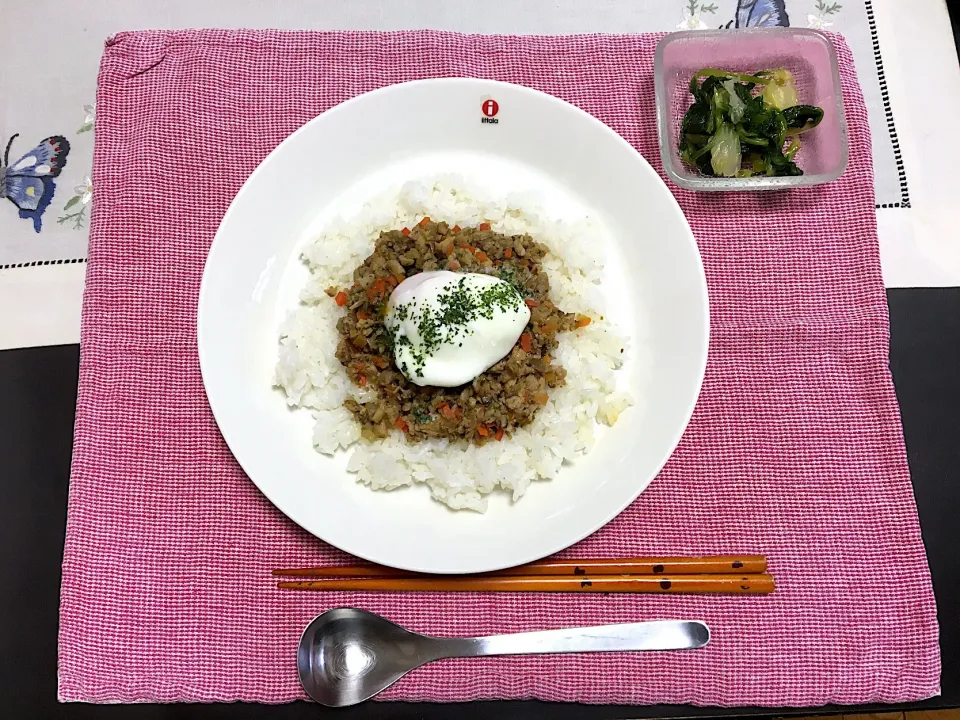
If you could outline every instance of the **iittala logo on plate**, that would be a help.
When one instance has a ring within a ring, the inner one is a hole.
[[[495,116],[499,113],[499,105],[495,99],[487,98],[481,103],[481,111],[483,115],[481,119],[481,123],[486,124],[497,124],[499,119]]]

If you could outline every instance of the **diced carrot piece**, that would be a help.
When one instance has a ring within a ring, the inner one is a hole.
[[[504,257],[508,259],[512,257],[513,253],[513,249],[509,247],[504,250]]]
[[[401,234],[406,237],[407,237],[411,234],[411,230],[409,228],[405,227],[401,230]]]
[[[588,326],[592,321],[590,317],[583,315],[578,315],[576,318],[575,327],[580,328]]]
[[[403,282],[404,278],[403,276],[399,275],[395,275],[391,276],[393,277],[397,285],[398,285]]]
[[[504,435],[504,430],[502,427],[498,428],[497,429],[494,436],[497,441],[503,440],[502,439]]]
[[[476,259],[480,262],[483,263],[487,262],[489,258],[485,252],[478,250],[475,254]]]
[[[339,291],[334,298],[337,305],[342,307],[346,305],[348,299],[346,293],[342,291]]]
[[[394,288],[399,284],[394,275],[388,275],[386,278],[386,283],[392,288]]]
[[[452,271],[456,271],[457,270],[461,267],[459,262],[455,260],[451,259],[448,264],[448,269]]]
[[[431,222],[431,220],[429,216],[425,216],[419,223],[419,224],[422,228]]]
[[[362,309],[357,311],[357,316],[358,320],[366,320],[371,317],[370,313]]]
[[[491,229],[491,225],[488,223],[484,222],[479,225],[478,228],[481,231],[488,231]]]
[[[461,410],[458,406],[454,406],[452,411],[453,413],[454,419],[459,420],[462,416],[462,412]]]
[[[386,357],[380,356],[375,356],[373,359],[373,363],[380,369],[384,369],[388,367],[389,363]]]
[[[542,406],[546,404],[548,400],[548,395],[544,392],[538,392],[534,394],[534,399],[536,403]]]
[[[461,227],[458,225],[454,225],[452,229],[452,232],[457,233],[461,232]]]
[[[532,345],[532,338],[530,333],[525,332],[520,335],[520,345],[521,349],[525,352],[530,352]]]
[[[403,432],[407,432],[409,429],[409,427],[402,417],[398,417],[394,423],[394,426],[401,430]]]
[[[374,284],[374,287],[377,292],[381,293],[385,292],[386,288],[386,282],[384,278],[380,277],[381,278],[377,278]]]
[[[524,300],[526,304],[529,308],[535,308],[540,306],[540,302],[532,298],[528,298]]]
[[[367,378],[365,375],[361,374],[358,379],[358,383],[360,387],[362,387],[366,386],[367,382]]]
[[[483,437],[488,437],[489,433],[488,429],[483,425],[477,425],[476,429],[478,434]]]

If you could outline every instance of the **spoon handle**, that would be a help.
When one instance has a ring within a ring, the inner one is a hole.
[[[654,621],[541,631],[474,638],[433,638],[437,643],[433,648],[437,658],[446,657],[466,657],[499,655],[618,651],[638,651],[692,649],[702,647],[709,641],[710,633],[708,627],[701,621]]]

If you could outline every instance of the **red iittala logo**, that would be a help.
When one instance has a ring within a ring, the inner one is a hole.
[[[494,99],[490,98],[483,101],[481,108],[484,117],[481,118],[481,123],[486,124],[496,124],[500,121],[495,117],[499,111],[499,104]]]

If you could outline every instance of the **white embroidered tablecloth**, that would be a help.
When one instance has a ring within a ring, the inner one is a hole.
[[[930,143],[930,133],[937,133],[918,105],[924,83],[937,83],[939,102],[960,107],[960,85],[948,27],[927,27],[925,35],[910,40],[924,47],[898,47],[924,18],[946,19],[942,0],[916,0],[907,12],[896,0],[485,0],[289,0],[285,2],[162,0],[149,4],[110,0],[37,0],[30,4],[0,3],[0,41],[5,60],[0,67],[0,150],[9,148],[0,182],[0,236],[0,347],[76,341],[90,209],[97,196],[89,178],[96,123],[94,103],[97,71],[104,40],[117,31],[144,28],[209,27],[261,27],[319,29],[379,29],[430,28],[482,33],[612,33],[767,25],[820,28],[842,33],[852,48],[870,115],[873,140],[876,200],[887,286],[960,284],[960,263],[936,218],[921,206],[937,209],[935,173],[922,160],[922,153],[904,150],[910,139]],[[53,153],[51,172],[39,183],[16,183],[15,172],[37,156],[33,149],[42,144]],[[939,55],[940,61],[923,64],[936,78],[918,78],[911,73],[912,52]],[[910,78],[900,95],[891,90],[896,74]],[[144,162],[149,162],[149,148],[144,148]]]

